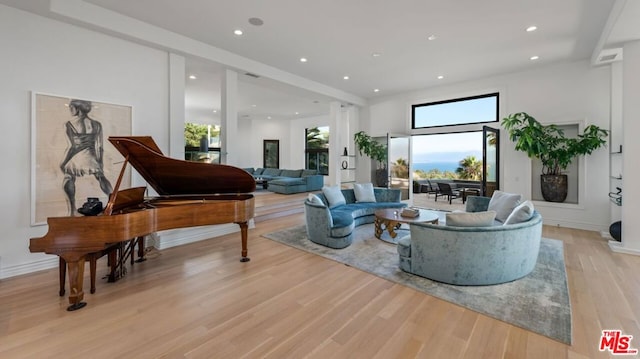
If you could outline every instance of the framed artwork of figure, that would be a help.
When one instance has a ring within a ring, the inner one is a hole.
[[[81,216],[77,211],[88,198],[99,198],[105,205],[116,181],[124,160],[122,156],[107,140],[109,136],[124,136],[131,135],[131,106],[112,104],[73,97],[64,97],[37,93],[33,93],[32,97],[31,174],[31,225],[45,224],[48,217],[71,216]],[[124,174],[121,188],[130,188],[130,172]]]

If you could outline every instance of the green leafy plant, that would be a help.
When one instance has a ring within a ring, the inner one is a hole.
[[[470,155],[459,161],[459,167],[456,168],[456,173],[460,179],[480,180],[482,176],[482,167],[483,163],[474,156]]]
[[[524,112],[518,112],[510,115],[502,120],[502,125],[508,132],[510,139],[516,143],[515,150],[526,152],[529,158],[537,158],[543,163],[542,174],[547,175],[561,175],[577,156],[590,154],[595,150],[605,145],[608,132],[595,125],[589,125],[576,138],[568,138],[564,136],[564,131],[555,125],[543,125],[531,116]]]
[[[206,137],[208,133],[208,126],[206,125],[191,123],[185,123],[184,135],[185,139],[185,146],[197,147],[200,145],[200,141],[203,136]]]
[[[354,134],[354,141],[357,149],[361,155],[365,155],[376,161],[378,169],[386,169],[387,153],[387,146],[378,142],[370,136],[363,131],[361,131]]]
[[[409,172],[409,165],[406,159],[400,158],[398,158],[395,162],[391,164],[391,172],[395,178],[408,178]]]

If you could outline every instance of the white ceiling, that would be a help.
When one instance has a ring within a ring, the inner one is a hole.
[[[638,0],[380,0],[240,0],[232,1],[210,0],[84,0],[89,3],[170,31],[329,87],[366,99],[528,69],[553,63],[590,59],[594,52],[618,42],[640,37]],[[238,69],[240,74],[240,116],[284,118],[308,117],[328,113],[329,96],[314,93],[263,77],[255,79],[244,75],[243,69]],[[187,80],[187,109],[205,114],[220,108],[219,81],[222,65],[187,55],[187,75],[196,74],[198,80]],[[52,14],[47,0],[0,0],[1,3],[63,20],[64,16]],[[265,21],[262,26],[251,25],[247,20],[255,16]],[[608,19],[616,5],[620,9],[615,19]],[[537,25],[538,31],[524,31],[529,25]],[[244,33],[241,37],[233,34],[234,29],[242,29]],[[301,63],[299,57],[306,57],[309,62]],[[539,60],[529,60],[534,54]]]

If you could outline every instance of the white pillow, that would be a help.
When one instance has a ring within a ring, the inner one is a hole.
[[[342,205],[346,204],[346,200],[343,194],[342,194],[340,186],[336,185],[337,186],[323,186],[322,191],[329,205],[329,208],[333,208]]]
[[[368,183],[358,184],[356,182],[353,186],[356,202],[358,203],[377,202],[374,194],[374,188],[372,183]]]
[[[308,196],[308,201],[312,204],[320,205],[325,206],[324,202],[321,199],[321,198],[316,195],[312,193],[309,193]]]
[[[502,222],[506,220],[513,211],[516,206],[520,203],[522,196],[519,194],[514,194],[495,190],[491,198],[488,206],[488,210],[496,211],[496,220]]]
[[[527,200],[516,207],[504,222],[504,225],[519,223],[525,222],[532,218],[534,213],[534,207],[531,201]]]
[[[496,215],[496,211],[485,211],[481,212],[452,212],[446,214],[446,226],[471,227],[485,227],[492,226]]]

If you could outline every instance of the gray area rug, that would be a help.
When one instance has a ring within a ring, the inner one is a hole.
[[[337,250],[318,245],[307,239],[304,225],[263,235],[269,239],[309,252],[328,258],[407,286],[444,300],[567,344],[571,345],[571,311],[563,251],[563,243],[558,240],[542,238],[537,264],[533,272],[521,279],[504,284],[485,286],[458,286],[441,283],[404,272],[399,268],[396,246],[373,237],[374,229],[372,223],[356,227],[354,242],[349,247]]]

